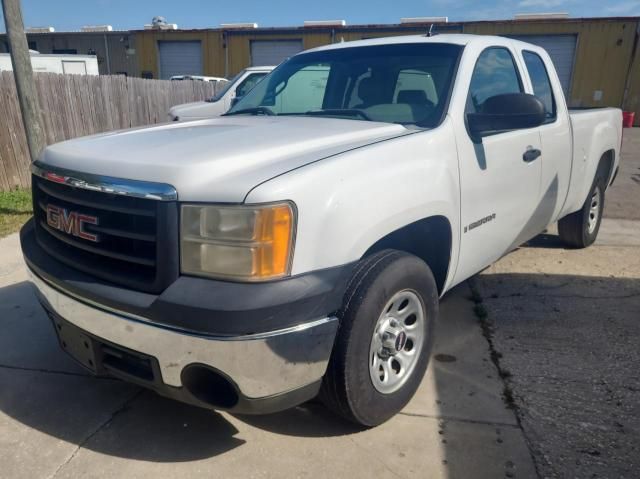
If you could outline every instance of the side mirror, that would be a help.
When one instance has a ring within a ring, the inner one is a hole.
[[[489,98],[481,105],[478,113],[467,113],[467,122],[469,130],[472,136],[479,138],[487,134],[505,131],[538,127],[545,122],[545,108],[543,103],[534,95],[523,93],[511,93],[498,95]]]

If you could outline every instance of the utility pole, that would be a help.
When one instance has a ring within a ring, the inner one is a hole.
[[[35,161],[46,145],[44,131],[40,119],[40,110],[36,93],[31,62],[21,9],[20,0],[2,0],[5,24],[11,52],[11,58],[18,97],[31,160]]]

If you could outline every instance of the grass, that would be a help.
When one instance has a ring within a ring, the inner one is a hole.
[[[32,216],[32,212],[31,191],[27,189],[21,189],[4,192],[0,192],[0,238],[4,237],[19,230],[22,225]]]

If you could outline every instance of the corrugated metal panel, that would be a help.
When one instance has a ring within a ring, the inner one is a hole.
[[[302,40],[253,40],[251,43],[251,66],[258,66],[277,65],[288,58],[303,50]]]
[[[569,95],[574,64],[576,45],[576,35],[518,35],[510,37],[533,44],[545,49],[551,57],[557,72],[564,91],[565,95]]]
[[[577,39],[571,84],[568,100],[571,106],[621,106],[624,95],[626,80],[631,71],[626,97],[628,108],[640,109],[640,75],[639,71],[640,58],[635,61],[631,70],[629,65],[633,58],[633,48],[638,18],[615,18],[611,19],[576,19],[568,21],[514,21],[470,22],[454,25],[466,33],[489,34],[512,36],[571,36]],[[233,75],[251,64],[251,41],[272,40],[301,41],[305,49],[329,43],[392,35],[416,34],[420,32],[397,26],[355,26],[330,30],[303,29],[299,28],[252,31],[228,31],[226,40],[227,50],[223,48],[223,32],[218,30],[160,31],[146,31],[130,32],[135,39],[136,56],[139,63],[138,70],[152,73],[156,79],[159,71],[158,46],[160,41],[197,40],[202,41],[203,61],[205,74],[215,76]],[[111,58],[115,57],[118,48],[112,47]],[[602,99],[598,101],[593,99],[601,97],[595,93],[602,92]],[[564,78],[563,83],[566,89],[566,74],[561,74]],[[96,46],[96,50],[99,56],[101,51]],[[38,48],[43,34],[38,39]],[[87,47],[77,49],[84,52]],[[100,67],[102,74],[103,62]]]
[[[203,75],[202,58],[202,46],[200,41],[160,41],[158,44],[160,60],[160,77],[163,79],[168,79],[172,76],[177,75]]]
[[[637,45],[634,56],[629,67],[629,76],[627,80],[623,109],[628,111],[632,111],[636,113],[635,120],[635,124],[636,126],[640,125],[640,45]]]
[[[568,100],[569,106],[611,106],[620,107],[624,92],[625,82],[633,48],[637,19],[600,19],[575,21],[523,22],[488,22],[464,24],[464,33],[491,34],[508,36],[529,35],[577,35],[577,42],[574,68]]]

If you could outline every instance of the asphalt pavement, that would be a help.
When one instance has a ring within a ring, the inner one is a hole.
[[[640,129],[625,130],[622,159],[618,177],[606,196],[605,216],[596,245],[584,250],[566,250],[560,243],[553,228],[493,265],[473,280],[482,298],[482,308],[486,311],[485,330],[491,341],[494,354],[533,454],[540,477],[613,478],[640,478]]]

